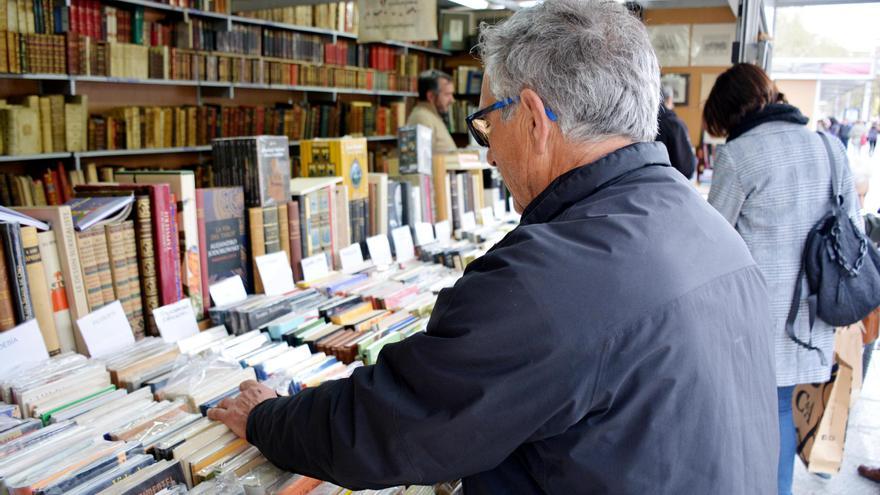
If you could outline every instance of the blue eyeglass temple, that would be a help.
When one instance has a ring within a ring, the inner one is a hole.
[[[519,97],[512,97],[501,101],[496,102],[486,109],[485,113],[503,108],[519,101]],[[550,120],[555,122],[558,118],[554,112],[547,106],[545,104],[545,112],[547,116]]]

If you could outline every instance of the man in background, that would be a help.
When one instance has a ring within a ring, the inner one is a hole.
[[[673,90],[671,86],[661,86],[661,93],[662,100],[658,114],[659,124],[659,130],[655,140],[661,142],[666,146],[672,166],[690,180],[695,172],[696,160],[686,124],[674,113]]]
[[[418,85],[419,100],[409,115],[406,125],[410,126],[417,125],[422,125],[432,129],[432,150],[434,154],[454,152],[457,148],[455,143],[449,132],[446,120],[450,107],[454,101],[454,92],[451,76],[438,70],[429,70],[419,74]]]

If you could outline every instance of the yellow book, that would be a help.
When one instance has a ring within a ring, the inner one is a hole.
[[[22,247],[25,257],[25,262],[28,279],[28,286],[36,317],[47,349],[51,356],[60,352],[60,343],[55,324],[53,306],[46,280],[45,271],[39,247],[39,239],[35,227],[21,227],[21,239]]]
[[[301,169],[304,177],[338,176],[343,178],[343,182],[348,190],[349,200],[363,199],[369,197],[369,191],[367,178],[368,166],[367,139],[361,138],[317,139],[302,141],[300,145],[301,155]]]
[[[365,302],[350,309],[331,317],[331,322],[338,325],[348,325],[356,323],[363,319],[363,317],[373,311],[372,303]]]
[[[53,132],[50,97],[39,97],[39,108],[41,132],[42,153],[49,153],[53,152]]]

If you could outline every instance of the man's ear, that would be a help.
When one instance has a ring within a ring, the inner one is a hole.
[[[521,112],[523,110],[529,138],[532,142],[532,151],[538,154],[544,154],[547,150],[547,146],[549,141],[551,126],[551,122],[545,110],[544,103],[534,91],[530,89],[524,89],[520,95]]]

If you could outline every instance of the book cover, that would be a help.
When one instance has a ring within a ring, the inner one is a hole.
[[[105,305],[116,300],[118,298],[114,290],[113,281],[109,251],[107,244],[107,236],[103,228],[97,228],[92,247],[97,267],[97,274],[100,284],[103,301]]]
[[[204,294],[208,297],[207,288],[212,284],[234,275],[239,275],[247,287],[250,279],[249,261],[244,216],[244,193],[241,187],[229,187],[227,188],[217,188],[197,189],[196,196],[203,218],[199,221],[202,264],[205,274],[203,288]],[[210,306],[205,304],[205,308]]]
[[[119,301],[122,306],[127,318],[131,322],[133,308],[131,304],[131,293],[129,284],[128,263],[126,252],[125,230],[129,229],[133,229],[131,221],[126,221],[118,224],[110,225],[105,226],[105,236],[107,245],[107,249],[113,292],[115,295],[115,299]]]
[[[47,223],[54,232],[66,294],[72,320],[75,321],[89,313],[89,307],[77,243],[76,234],[69,205],[43,208],[19,208],[23,213]],[[84,346],[77,349],[84,351]]]
[[[11,272],[7,267],[5,254],[4,243],[0,242],[0,331],[11,329],[16,326],[15,313],[12,297],[9,276]]]
[[[121,196],[99,197],[82,197],[71,199],[66,205],[70,207],[75,228],[80,232],[96,226],[118,222],[129,216],[134,198],[131,194]]]
[[[66,282],[61,265],[55,230],[38,233],[40,255],[43,261],[44,273],[53,312],[56,331],[58,336],[61,352],[73,351],[77,349],[74,327],[66,290]]]
[[[157,267],[153,229],[153,223],[150,196],[146,195],[138,195],[135,202],[135,237],[137,244],[137,270],[140,287],[141,300],[143,311],[145,332],[151,335],[159,335],[153,317],[153,310],[160,307],[159,284],[157,274]]]
[[[287,136],[256,136],[256,160],[259,188],[260,206],[266,206],[284,204],[289,200],[290,194],[289,190],[290,174],[289,142]]]
[[[61,352],[60,344],[54,320],[54,314],[48,288],[46,276],[40,252],[37,230],[33,227],[23,227],[20,229],[21,235],[21,243],[25,261],[28,283],[28,287],[35,314],[47,349],[52,356]]]
[[[25,256],[22,247],[20,224],[14,223],[0,223],[0,234],[4,247],[4,252],[7,268],[12,276],[10,282],[10,286],[15,314],[16,324],[20,324],[35,317],[34,309],[28,288],[28,274],[25,264]]]
[[[428,127],[420,125],[401,127],[398,131],[399,155],[399,172],[402,174],[425,174],[430,175],[432,172],[432,129]]]
[[[302,170],[305,177],[337,176],[342,178],[344,183],[348,189],[350,200],[368,198],[367,170],[368,164],[367,142],[365,138],[341,138],[339,139],[319,139],[300,142]]]

